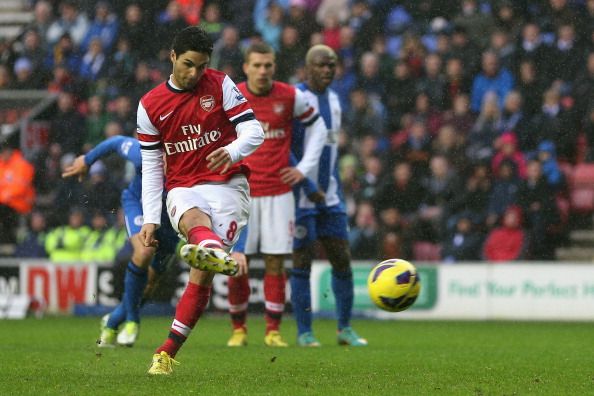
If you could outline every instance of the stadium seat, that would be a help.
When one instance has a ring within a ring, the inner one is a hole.
[[[573,169],[571,180],[572,181],[571,185],[573,189],[582,187],[586,187],[594,189],[594,164],[590,163],[582,163],[576,165]]]
[[[413,260],[418,261],[437,261],[441,260],[441,245],[435,243],[424,241],[417,241],[413,243]]]
[[[572,212],[576,213],[585,214],[590,214],[594,212],[594,188],[590,187],[573,187],[570,192],[570,199]]]

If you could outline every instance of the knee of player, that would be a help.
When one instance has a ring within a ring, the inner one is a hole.
[[[265,271],[267,274],[280,275],[284,273],[284,255],[265,255],[264,259],[265,263]]]

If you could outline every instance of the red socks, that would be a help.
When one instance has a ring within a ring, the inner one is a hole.
[[[170,329],[169,336],[162,346],[156,350],[157,355],[162,351],[166,351],[170,357],[174,357],[187,338],[206,307],[208,303],[211,291],[211,286],[203,286],[192,283],[188,283],[187,287],[179,301],[176,309],[175,318]]]
[[[242,328],[246,331],[246,317],[250,292],[249,279],[247,275],[243,275],[239,277],[228,277],[228,290],[229,312],[231,317],[233,328],[234,330]]]
[[[221,239],[209,228],[205,226],[196,226],[188,231],[187,239],[189,243],[197,245],[204,247],[215,248],[223,249],[223,243]]]
[[[265,314],[266,326],[266,334],[273,330],[278,331],[284,309],[285,297],[285,285],[286,283],[284,274],[280,275],[265,274],[264,279]]]

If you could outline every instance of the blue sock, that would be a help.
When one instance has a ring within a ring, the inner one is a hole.
[[[109,319],[105,327],[116,330],[119,326],[126,318],[126,310],[124,304],[122,297],[122,301],[110,314]]]
[[[346,327],[349,327],[352,313],[353,301],[354,297],[352,272],[350,268],[346,271],[340,271],[332,270],[332,289],[335,297],[338,322],[338,329],[341,330]]]
[[[148,281],[148,277],[147,270],[138,267],[129,261],[124,283],[125,291],[123,301],[126,311],[126,320],[129,321],[140,322],[140,315],[139,317],[140,305],[144,290]]]
[[[291,288],[291,299],[293,311],[297,323],[298,333],[299,335],[312,331],[311,293],[310,278],[310,269],[292,269],[291,272],[290,282]]]

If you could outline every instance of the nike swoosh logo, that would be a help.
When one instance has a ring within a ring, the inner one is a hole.
[[[160,121],[162,121],[166,119],[168,117],[174,112],[172,111],[164,115],[162,115],[158,118],[160,118]]]

